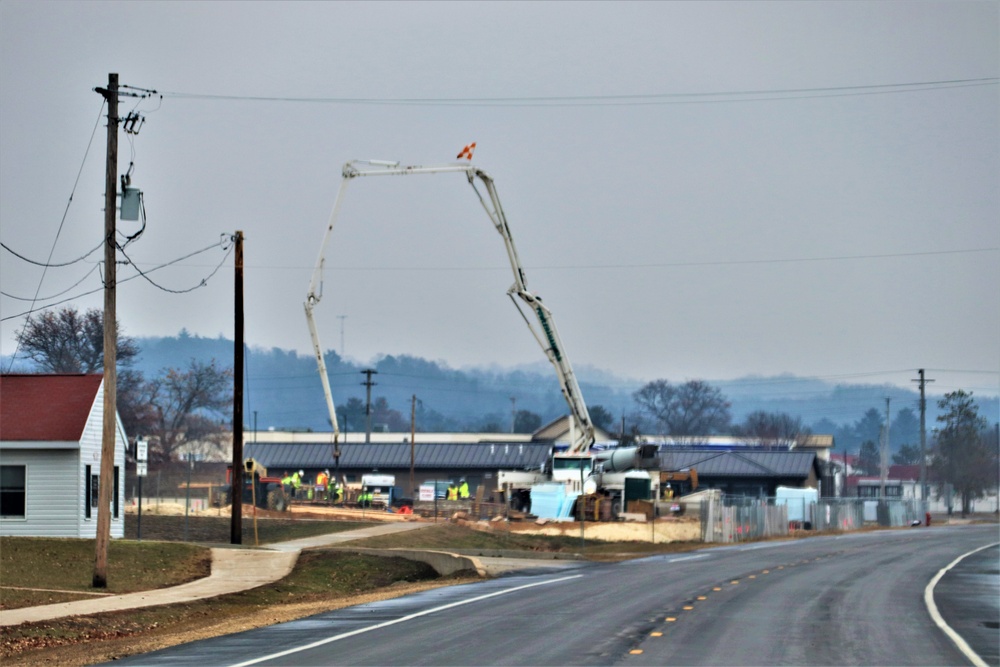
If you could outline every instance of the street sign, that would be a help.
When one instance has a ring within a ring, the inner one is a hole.
[[[143,461],[139,461],[137,464],[137,476],[142,477],[147,476],[148,466],[147,462]]]
[[[137,461],[144,462],[148,461],[148,440],[137,440],[136,444],[137,446],[137,450],[136,457]]]

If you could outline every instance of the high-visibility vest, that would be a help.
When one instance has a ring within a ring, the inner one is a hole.
[[[447,500],[458,500],[458,491],[456,487],[450,486],[447,491]]]
[[[464,499],[469,498],[470,493],[469,492],[469,487],[467,483],[463,482],[458,490],[458,497]]]
[[[323,471],[317,474],[316,481],[317,485],[321,485],[326,486],[328,482],[328,477]]]

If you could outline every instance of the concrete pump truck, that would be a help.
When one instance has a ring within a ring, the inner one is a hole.
[[[564,450],[554,448],[548,460],[539,470],[499,471],[498,490],[504,490],[515,509],[526,506],[532,487],[544,483],[562,483],[571,494],[598,493],[611,498],[617,509],[624,509],[622,502],[626,476],[638,477],[649,482],[645,487],[650,497],[655,498],[659,475],[648,472],[657,467],[657,446],[647,445],[592,451],[595,440],[595,428],[550,311],[539,296],[528,289],[525,275],[492,176],[469,162],[438,166],[406,166],[397,162],[361,160],[345,163],[342,172],[342,180],[323,239],[304,305],[306,317],[332,428],[333,457],[338,460],[340,432],[315,318],[314,311],[322,296],[322,277],[326,254],[347,186],[353,180],[363,177],[454,173],[464,175],[503,241],[515,280],[507,293],[556,372],[562,394],[569,408],[570,442]]]

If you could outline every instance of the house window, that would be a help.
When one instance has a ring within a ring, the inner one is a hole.
[[[92,518],[98,508],[100,495],[99,491],[100,473],[92,473],[92,466],[87,464],[85,472],[86,483],[85,494],[85,518]],[[119,518],[119,467],[115,466],[113,475],[114,479],[114,483],[112,505],[112,514],[113,518]]]
[[[0,470],[0,516],[7,518],[25,518],[26,514],[26,465],[1,465]]]

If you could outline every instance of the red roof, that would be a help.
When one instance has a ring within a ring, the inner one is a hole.
[[[39,441],[78,442],[81,438],[89,415],[103,379],[103,375],[1,375],[0,380],[0,441]]]
[[[919,464],[909,465],[894,464],[889,466],[888,476],[896,479],[909,480],[920,480],[920,470],[921,466]]]

